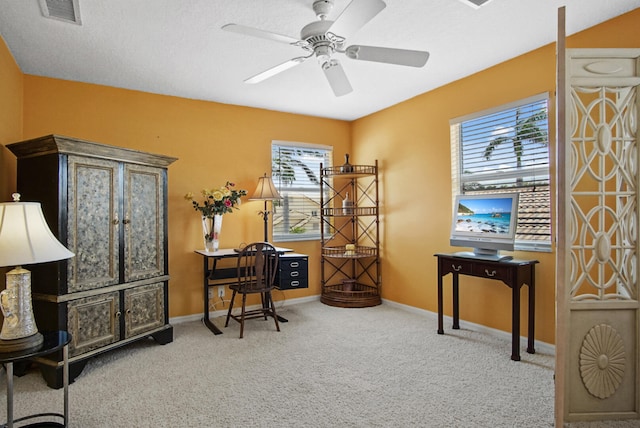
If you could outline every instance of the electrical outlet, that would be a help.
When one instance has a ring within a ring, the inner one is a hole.
[[[221,286],[219,286],[218,289],[218,297],[223,298],[225,295],[225,287]]]

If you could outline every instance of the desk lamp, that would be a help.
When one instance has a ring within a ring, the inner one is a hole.
[[[57,261],[75,256],[57,240],[49,228],[43,215],[40,203],[34,202],[19,202],[19,193],[13,193],[14,202],[0,203],[0,267],[16,266],[6,274],[6,289],[0,292],[0,304],[4,317],[2,328],[0,332],[0,352],[13,352],[39,349],[43,342],[43,336],[38,332],[33,313],[31,295],[31,272],[21,267],[24,265]]]
[[[264,210],[258,213],[263,217],[264,223],[264,241],[269,243],[268,236],[268,217],[270,213],[267,209],[267,201],[279,200],[281,197],[272,180],[271,177],[268,177],[265,172],[264,176],[259,178],[257,187],[253,195],[249,200],[264,200]]]

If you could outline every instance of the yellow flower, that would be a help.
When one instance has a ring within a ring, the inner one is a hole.
[[[231,190],[226,187],[222,187],[220,190],[225,198],[231,195]]]
[[[224,197],[222,192],[218,190],[216,190],[212,192],[212,196],[214,200],[215,201],[221,201],[223,198]]]
[[[189,201],[193,200],[193,198],[194,196],[192,192],[188,192],[188,193],[184,195],[184,198]]]

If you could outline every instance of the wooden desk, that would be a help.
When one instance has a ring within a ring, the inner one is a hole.
[[[473,276],[501,281],[512,289],[512,352],[511,359],[517,361],[521,360],[519,351],[520,329],[520,290],[523,285],[528,285],[529,296],[528,319],[528,340],[527,353],[535,353],[534,345],[535,313],[535,265],[539,262],[535,260],[523,260],[493,261],[457,256],[453,254],[434,254],[438,259],[438,334],[444,334],[443,323],[443,284],[442,277],[450,273],[453,275],[453,329],[459,329],[459,275]]]
[[[204,307],[203,322],[216,336],[223,333],[210,321],[209,314],[209,286],[226,286],[237,282],[237,266],[232,267],[218,268],[217,264],[219,260],[227,258],[237,258],[239,253],[233,249],[220,249],[214,252],[209,252],[202,250],[195,250],[195,252],[203,257],[204,297],[203,295]],[[294,250],[287,248],[275,247],[278,253],[284,253],[291,252]],[[282,322],[287,322],[287,320],[279,316],[278,320]]]

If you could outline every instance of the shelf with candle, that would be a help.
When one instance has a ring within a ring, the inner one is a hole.
[[[355,244],[346,244],[345,247],[345,251],[344,255],[347,256],[353,256],[356,254],[355,249],[356,251],[356,247]]]

